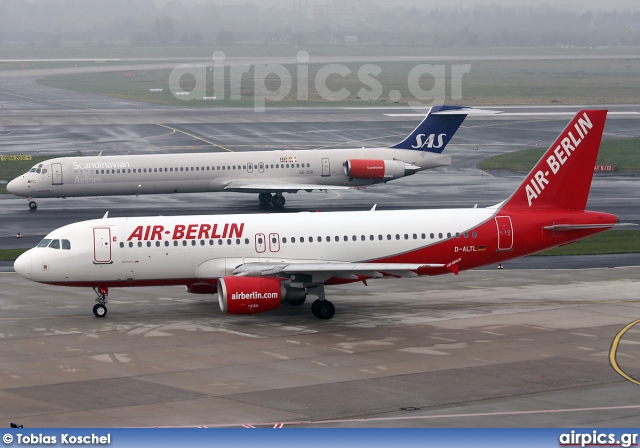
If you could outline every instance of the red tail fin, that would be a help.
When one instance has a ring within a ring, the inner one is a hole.
[[[558,208],[573,210],[584,210],[586,205],[607,114],[607,110],[581,110],[546,152],[513,195],[507,200],[502,209],[525,209]]]

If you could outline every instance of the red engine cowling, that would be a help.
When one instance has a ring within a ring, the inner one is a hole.
[[[406,176],[405,169],[405,163],[401,161],[387,160],[351,159],[344,162],[345,173],[348,177],[360,179],[368,179],[377,180],[392,179]]]
[[[198,283],[194,284],[185,285],[185,289],[188,293],[197,294],[214,294],[218,291],[215,284],[202,283]]]
[[[218,296],[220,308],[223,313],[234,314],[254,314],[278,309],[285,296],[286,291],[279,279],[268,277],[230,277],[219,278],[217,286]]]

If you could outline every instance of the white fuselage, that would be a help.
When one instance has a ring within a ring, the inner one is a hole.
[[[384,182],[389,179],[359,179],[347,176],[343,165],[349,159],[366,159],[397,160],[426,169],[450,164],[450,157],[430,152],[385,148],[356,149],[264,151],[229,153],[204,153],[71,157],[51,159],[12,181],[8,186],[9,192],[29,198],[153,194],[224,191],[255,192],[293,192],[308,189],[318,189],[323,186],[359,187]]]
[[[493,217],[497,209],[477,208],[467,209],[404,211],[385,211],[246,215],[113,218],[80,222],[60,228],[47,235],[46,239],[69,240],[70,250],[35,247],[21,257],[15,269],[22,273],[29,271],[29,278],[35,281],[73,286],[106,284],[119,285],[186,284],[204,280],[208,281],[228,275],[240,264],[257,261],[318,261],[367,262],[396,257],[403,263],[446,263],[463,254],[470,255],[482,245],[491,245],[494,253],[497,236],[495,223],[477,232],[466,232]],[[429,259],[423,259],[419,249],[435,246],[449,240],[446,251],[429,253]]]

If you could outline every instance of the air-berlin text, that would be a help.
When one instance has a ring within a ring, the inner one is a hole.
[[[241,238],[244,228],[244,223],[228,223],[220,224],[216,223],[214,224],[177,224],[171,228],[166,228],[162,225],[137,226],[127,239],[127,241],[136,240],[157,240],[170,239],[174,240],[191,239]]]
[[[533,174],[533,176],[525,187],[529,206],[531,206],[533,201],[539,197],[550,182],[548,178],[550,174],[556,175],[573,154],[586,136],[593,125],[586,112],[577,121],[574,125],[574,129],[568,131],[546,159],[547,165],[550,171],[539,170]]]

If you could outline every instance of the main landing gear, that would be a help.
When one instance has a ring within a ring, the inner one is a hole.
[[[30,200],[28,204],[30,210],[36,210],[37,208],[37,203],[35,201],[31,200]]]
[[[96,317],[105,317],[107,313],[107,307],[106,307],[108,292],[108,287],[94,287],[93,289],[97,296],[96,300],[96,304],[93,308],[93,312]]]
[[[311,307],[312,313],[317,318],[325,320],[330,319],[334,316],[335,312],[335,307],[330,301],[325,299],[324,285],[320,284],[320,285],[313,287],[307,289],[308,294],[314,295],[319,298],[313,302]]]
[[[335,312],[335,307],[331,301],[318,299],[313,302],[312,307],[312,314],[316,317],[320,319],[330,319],[334,316]]]
[[[282,194],[283,193],[277,193],[273,195],[267,192],[259,193],[259,200],[261,204],[268,205],[270,202],[275,208],[280,208],[284,206],[286,201]]]

